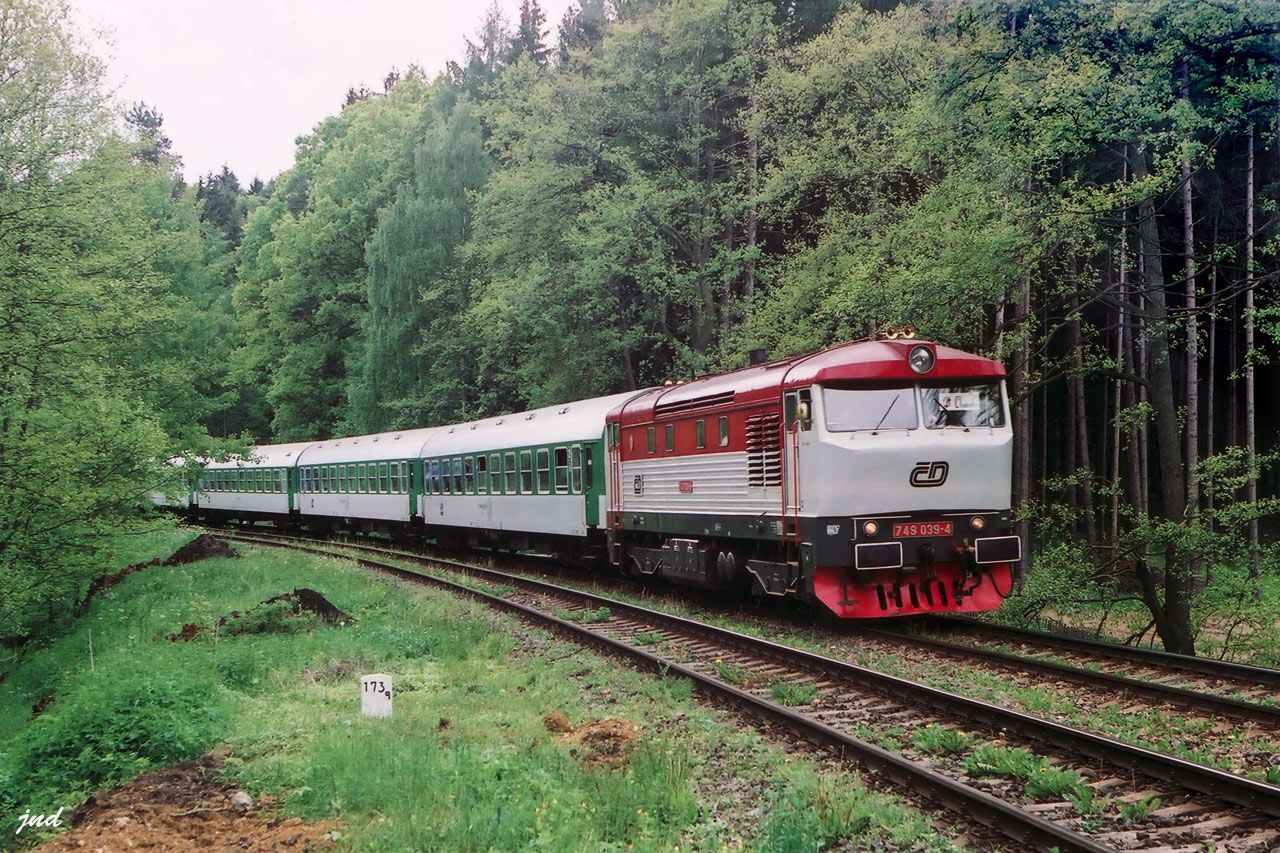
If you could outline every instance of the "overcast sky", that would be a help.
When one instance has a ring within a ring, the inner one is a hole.
[[[266,179],[292,165],[295,138],[341,107],[347,88],[363,84],[378,90],[387,71],[417,63],[434,76],[448,60],[462,57],[464,36],[474,36],[489,0],[131,0],[71,0],[85,30],[107,29],[111,44],[98,43],[122,102],[145,101],[163,113],[165,133],[172,139],[188,181],[228,164],[246,185],[255,175]],[[551,44],[555,43],[556,27],[572,0],[542,0]],[[519,0],[496,0],[513,24],[518,18]]]

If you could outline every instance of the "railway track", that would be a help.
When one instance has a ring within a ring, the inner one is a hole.
[[[1280,670],[1199,657],[1187,656],[1102,641],[1068,637],[1032,630],[999,625],[965,617],[933,617],[928,626],[937,628],[954,644],[968,649],[996,645],[1025,658],[1045,660],[1050,657],[1078,667],[1163,686],[1202,693],[1213,692],[1245,703],[1274,702],[1270,706],[1280,715]],[[963,638],[966,642],[956,642],[953,638]]]
[[[358,544],[319,546],[278,534],[253,533],[220,534],[239,541],[356,559],[363,565],[469,594],[659,672],[687,677],[707,694],[836,751],[896,785],[947,809],[964,821],[977,821],[1020,845],[1063,850],[1202,850],[1262,851],[1280,844],[1280,788],[834,659],[590,593],[494,569]],[[1072,786],[1031,796],[1016,773],[985,776],[984,764],[927,752],[908,733],[954,729],[962,736],[1002,745],[987,754],[1014,758],[1007,745],[1033,750],[1051,761],[1051,768],[1078,774]],[[389,563],[388,558],[464,574],[465,581],[451,580]]]

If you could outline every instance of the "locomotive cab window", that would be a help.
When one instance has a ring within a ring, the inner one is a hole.
[[[555,466],[555,490],[557,494],[564,494],[569,492],[569,453],[567,448],[561,447],[557,447],[554,452]]]
[[[873,387],[847,388],[828,387],[823,389],[823,410],[827,430],[833,432],[850,432],[868,430],[915,429],[918,425],[915,392],[912,386],[879,388]]]
[[[992,428],[1004,426],[1004,413],[1000,385],[995,382],[986,382],[943,387],[925,387],[921,389],[921,395],[925,424],[930,430],[948,427],[977,428]]]

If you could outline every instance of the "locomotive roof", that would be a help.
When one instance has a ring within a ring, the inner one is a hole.
[[[300,456],[298,464],[308,465],[418,458],[425,443],[444,428],[431,427],[429,428],[405,429],[379,433],[330,439],[311,443]]]
[[[665,387],[637,396],[610,414],[624,424],[645,423],[668,415],[778,400],[784,390],[816,384],[861,381],[885,381],[924,382],[957,378],[1003,377],[1006,371],[1000,362],[930,342],[911,339],[852,342],[811,354],[794,356]],[[928,374],[914,374],[907,361],[907,354],[917,345],[929,346],[936,354],[936,364]]]
[[[424,447],[423,456],[434,456],[529,446],[569,443],[599,439],[604,431],[606,415],[614,408],[642,392],[631,391],[618,394],[561,404],[444,427]]]

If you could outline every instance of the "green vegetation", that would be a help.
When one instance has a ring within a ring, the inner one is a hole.
[[[1161,807],[1162,803],[1160,798],[1156,796],[1150,796],[1137,800],[1119,804],[1119,815],[1128,822],[1137,822],[1143,820],[1153,812]]]
[[[719,660],[714,662],[713,666],[719,678],[728,683],[736,685],[744,683],[748,677],[747,672],[740,666],[733,664],[727,664]]]
[[[930,724],[926,727],[916,729],[912,732],[911,741],[913,746],[922,752],[937,755],[945,755],[963,752],[970,748],[974,742],[973,737],[946,726],[935,724]]]
[[[800,683],[784,681],[775,681],[770,685],[769,692],[770,698],[777,703],[790,706],[799,706],[811,704],[817,697],[818,689],[815,685],[808,683]]]
[[[1091,801],[1092,791],[1086,784],[1082,776],[1074,770],[1042,765],[1036,768],[1027,779],[1025,789],[1027,796],[1036,799],[1064,800],[1079,804]]]
[[[142,570],[98,597],[65,635],[30,653],[0,684],[0,718],[15,723],[0,730],[0,814],[10,822],[16,802],[48,809],[75,802],[96,787],[218,747],[227,776],[254,793],[276,795],[284,814],[343,820],[339,848],[370,849],[593,849],[751,846],[769,850],[818,849],[814,844],[951,849],[920,815],[865,789],[855,775],[822,771],[813,763],[786,755],[727,717],[694,704],[688,682],[644,676],[440,591],[387,582],[342,561],[257,548],[240,557]],[[301,585],[317,590],[354,618],[344,626],[284,615],[259,603]],[[394,677],[395,715],[390,721],[358,716],[357,675],[377,671]],[[176,643],[168,638],[187,623],[209,627],[233,611],[274,616],[241,620]],[[168,534],[135,544],[129,558],[169,553],[181,539]],[[592,732],[623,732],[598,751]],[[44,712],[32,717],[31,707],[47,694],[55,697]],[[569,723],[551,727],[548,714],[564,709]],[[723,778],[742,780],[726,791]]]
[[[1021,779],[1028,779],[1041,768],[1043,759],[1024,749],[1016,747],[1007,747],[990,744],[982,744],[974,749],[964,759],[964,769],[973,776],[1009,776]]]
[[[632,642],[636,645],[643,646],[660,644],[667,640],[662,634],[655,632],[641,632],[632,637]]]

